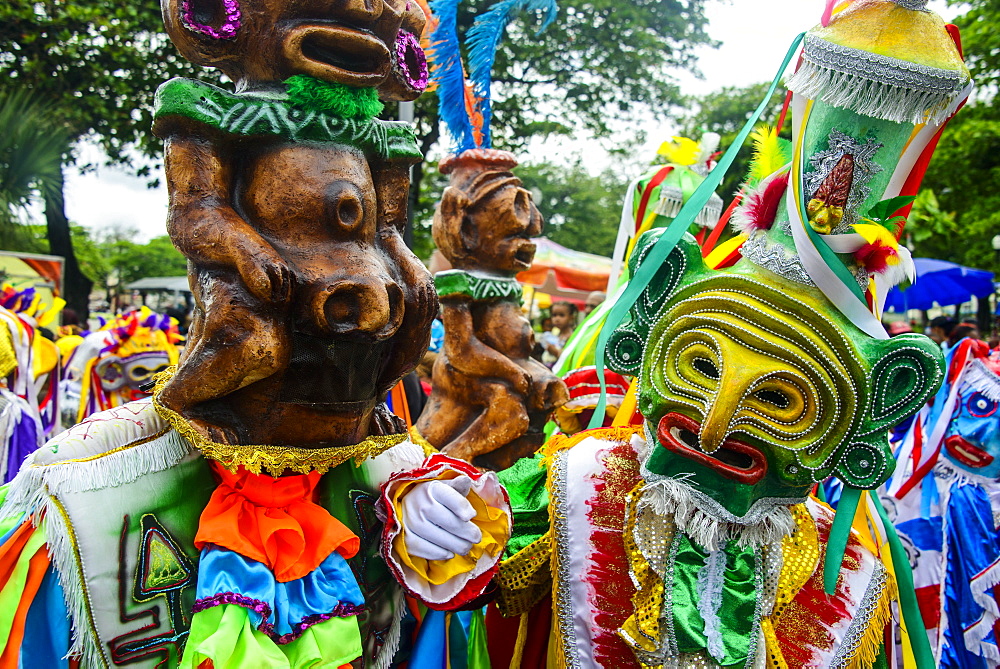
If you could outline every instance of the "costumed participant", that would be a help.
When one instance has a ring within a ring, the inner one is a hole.
[[[491,148],[490,82],[495,49],[513,16],[507,3],[499,3],[478,17],[468,35],[469,61],[474,66],[466,82],[455,26],[458,0],[438,0],[432,4],[438,23],[431,37],[433,76],[438,85],[439,110],[455,142],[453,153],[440,162],[440,170],[450,179],[436,210],[432,230],[435,243],[454,269],[437,273],[434,281],[442,306],[445,342],[433,366],[432,392],[415,428],[422,439],[442,452],[497,471],[540,449],[545,440],[544,427],[554,409],[567,400],[566,386],[549,369],[531,357],[535,335],[521,308],[522,290],[514,275],[530,267],[536,250],[531,238],[541,235],[542,219],[528,191],[511,171],[518,163],[511,153]],[[545,2],[534,8],[546,11],[541,30],[556,17],[555,2]]]
[[[32,287],[19,291],[5,283],[0,294],[0,320],[3,324],[3,334],[0,338],[0,466],[4,484],[13,479],[24,459],[38,447],[59,425],[57,391],[59,378],[59,350],[53,342],[40,334],[38,329],[52,324],[65,302],[60,298],[55,298],[52,305],[41,303],[41,295]]]
[[[756,225],[740,261],[725,270],[707,268],[695,239],[685,233],[767,104],[763,101],[725,155],[667,228],[641,236],[629,261],[631,282],[607,321],[621,325],[599,337],[598,364],[637,378],[641,426],[624,425],[557,438],[545,446],[544,467],[528,459],[501,473],[515,509],[515,530],[500,574],[501,598],[486,618],[494,667],[848,667],[895,666],[893,606],[902,609],[904,666],[932,666],[903,548],[870,491],[885,481],[893,469],[887,429],[919,408],[943,379],[943,360],[937,345],[919,334],[888,338],[876,314],[888,266],[908,260],[885,226],[861,222],[900,208],[890,199],[917,186],[926,148],[967,92],[968,73],[941,19],[908,1],[860,0],[807,34],[800,68],[792,78],[795,148],[782,190],[760,186],[769,206],[755,206],[762,192],[751,191],[743,206]],[[831,475],[846,484],[837,514],[809,495],[811,488]],[[787,54],[782,70],[794,57],[801,35]]]
[[[363,665],[384,668],[396,662],[406,591],[433,608],[450,609],[473,603],[493,577],[510,530],[507,499],[495,476],[439,454],[426,459],[382,401],[400,377],[412,369],[426,348],[437,305],[430,276],[402,241],[409,167],[421,157],[410,125],[375,119],[386,100],[414,99],[427,81],[417,37],[425,20],[417,6],[402,2],[323,4],[286,0],[164,1],[163,12],[168,34],[184,56],[198,64],[217,66],[235,83],[237,94],[194,80],[174,79],[160,86],[154,113],[154,133],[165,139],[170,237],[188,259],[195,302],[193,323],[178,368],[159,374],[153,396],[95,414],[34,452],[5,492],[0,550],[0,620],[0,663],[64,668],[66,655],[86,667],[298,669]]]
[[[555,411],[553,418],[562,434],[572,435],[586,428],[591,422],[594,412],[602,396],[601,384],[594,366],[577,369],[562,378],[569,392],[569,400]],[[629,381],[626,377],[606,369],[605,374],[604,405],[605,415],[601,427],[610,427],[625,399],[629,389]]]
[[[165,314],[158,314],[145,307],[123,314],[103,324],[101,328],[84,336],[70,335],[59,340],[60,347],[66,354],[61,391],[66,411],[75,416],[69,423],[79,423],[95,412],[117,407],[134,400],[149,396],[154,375],[177,363],[183,337],[179,334],[177,322]]]
[[[661,144],[658,153],[666,162],[652,167],[630,184],[627,190],[613,256],[613,261],[608,286],[608,298],[594,308],[576,329],[553,367],[554,372],[563,377],[577,369],[595,365],[597,339],[610,311],[616,302],[629,278],[626,264],[640,235],[648,230],[665,227],[678,215],[684,203],[694,192],[714,165],[713,157],[719,145],[719,135],[707,132],[698,143],[685,137],[675,137]],[[689,230],[699,241],[719,222],[724,201],[714,192],[705,205],[697,214]]]
[[[899,445],[899,466],[882,496],[890,518],[901,535],[913,566],[918,599],[938,667],[986,668],[1000,665],[995,626],[999,619],[996,587],[1000,582],[1000,534],[997,509],[1000,502],[1000,372],[1000,351],[990,352],[986,343],[966,338],[946,354],[948,373],[945,383],[928,406],[921,410]]]

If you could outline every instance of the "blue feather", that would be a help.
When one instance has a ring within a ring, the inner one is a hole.
[[[477,17],[467,36],[469,55],[470,76],[475,94],[480,101],[480,111],[483,117],[483,146],[487,148],[491,147],[491,94],[492,72],[498,46],[510,22],[522,11],[537,11],[544,12],[544,17],[536,35],[544,31],[554,20],[558,12],[557,0],[502,0],[491,6],[489,10]]]
[[[439,113],[455,143],[455,153],[460,153],[465,150],[475,148],[472,125],[466,110],[465,101],[465,81],[456,27],[458,5],[461,0],[431,0],[430,5],[432,12],[439,18],[439,24],[430,37],[434,65],[432,75],[438,85],[437,92],[439,103]]]

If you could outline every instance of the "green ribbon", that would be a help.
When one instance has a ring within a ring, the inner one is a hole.
[[[911,565],[894,526],[890,521],[876,493],[849,486],[845,483],[828,540],[824,565],[824,589],[827,594],[834,594],[854,517],[865,492],[870,496],[885,528],[898,586],[900,608],[906,625],[915,659],[918,667],[934,667],[934,661],[928,638],[924,631],[924,625],[916,597]]]
[[[917,600],[915,590],[911,565],[895,527],[890,521],[878,496],[873,490],[868,492],[886,530],[890,552],[895,569],[901,611],[908,633],[915,661],[918,667],[934,667],[934,656],[931,650],[928,637],[924,632],[924,624]]]
[[[794,56],[806,33],[800,33],[792,42],[778,71],[772,81],[767,93],[717,165],[709,174],[694,193],[685,203],[678,215],[667,227],[652,248],[620,298],[611,310],[598,338],[596,357],[596,368],[601,388],[601,396],[587,429],[598,427],[603,423],[606,405],[605,350],[610,336],[626,316],[630,307],[635,303],[652,280],[657,271],[711,197],[729,169],[754,126],[761,116],[778,85],[782,75]]]
[[[845,483],[842,492],[828,539],[824,564],[824,589],[827,595],[833,595],[836,591],[836,586],[852,525],[863,491]]]

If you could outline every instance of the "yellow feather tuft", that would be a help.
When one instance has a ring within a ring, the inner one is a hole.
[[[662,143],[658,151],[658,155],[663,156],[670,163],[687,166],[694,164],[697,160],[701,152],[700,144],[697,142],[688,138],[675,136],[671,141],[667,141]]]
[[[753,142],[754,152],[750,167],[748,178],[748,183],[755,185],[780,169],[787,163],[787,158],[782,141],[779,137],[777,129],[763,125],[758,127],[751,133],[750,138]]]

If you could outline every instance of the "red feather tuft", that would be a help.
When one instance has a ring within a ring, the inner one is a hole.
[[[888,259],[897,255],[897,251],[893,248],[878,242],[866,244],[854,253],[854,257],[860,265],[866,268],[869,273],[884,273],[889,267]]]
[[[734,223],[742,232],[750,234],[757,230],[767,230],[772,226],[789,182],[789,172],[766,179],[762,186],[750,193],[745,202],[734,217]]]

